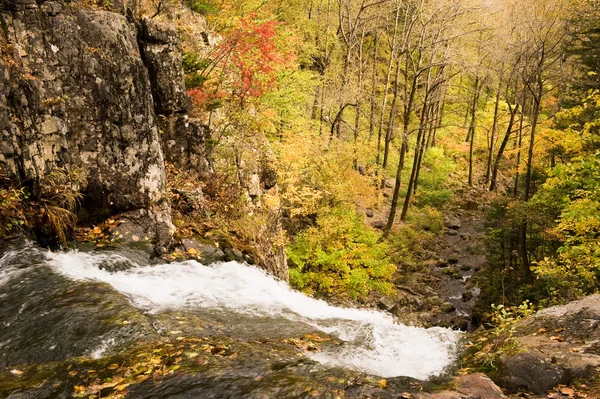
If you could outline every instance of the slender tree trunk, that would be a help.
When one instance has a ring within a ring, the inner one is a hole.
[[[384,170],[387,168],[389,155],[389,149],[392,139],[396,116],[397,112],[398,100],[400,89],[400,59],[398,59],[395,73],[394,92],[393,98],[390,110],[386,132],[385,137],[384,148],[383,161],[382,166]]]
[[[423,158],[427,150],[427,145],[426,136],[427,135],[423,134],[422,139],[421,145],[420,145],[418,158],[417,169],[414,183],[413,188],[413,195],[416,195],[417,193],[418,186],[421,168]],[[431,126],[431,121],[427,122],[426,121],[426,126],[428,122]]]
[[[413,191],[417,178],[418,171],[419,165],[419,157],[421,153],[422,140],[425,133],[426,114],[428,106],[426,97],[421,115],[419,128],[417,138],[415,144],[415,148],[413,160],[413,164],[407,190],[404,201],[401,213],[401,220],[405,220],[406,218],[410,202],[413,195]]]
[[[376,96],[377,74],[377,55],[378,35],[376,32],[374,36],[373,49],[373,55],[372,64],[373,62],[372,77],[371,100],[370,105],[369,128],[369,140],[372,139],[374,133],[375,127],[375,110]]]
[[[518,133],[518,138],[516,144],[517,153],[516,166],[515,180],[513,192],[513,195],[515,199],[518,197],[518,191],[520,174],[519,172],[521,156],[522,140],[523,136],[524,120],[524,113],[526,105],[526,96],[524,90],[522,94],[521,110],[519,126]]]
[[[437,138],[437,132],[441,129],[443,125],[442,124],[444,113],[445,104],[445,100],[441,100],[441,105],[438,109],[437,118],[436,124],[434,129],[432,138],[431,143],[431,147],[435,147],[436,146]]]
[[[497,176],[499,169],[500,163],[505,150],[511,136],[513,132],[512,130],[514,125],[516,115],[518,111],[518,104],[513,107],[508,102],[510,117],[506,132],[500,146],[493,165],[492,172],[490,179],[490,186],[489,191],[497,191]]]
[[[339,106],[339,110],[338,114],[339,116],[339,120],[336,129],[336,135],[339,139],[341,136],[341,127],[343,119],[345,100],[344,102],[345,93],[349,80],[350,58],[350,47],[347,47],[346,53],[344,61],[344,66],[342,78],[342,83],[340,93]]]
[[[403,170],[405,161],[405,157],[408,149],[408,137],[403,134],[398,165],[395,178],[395,185],[390,211],[386,225],[383,230],[383,238],[387,238],[391,229],[393,225],[397,209],[399,197],[402,175]]]
[[[499,107],[500,99],[502,84],[502,76],[501,74],[496,97],[495,102],[493,121],[490,140],[486,170],[485,183],[489,185],[490,181],[492,169],[493,157],[495,149],[496,136],[498,124],[499,114]]]
[[[319,100],[321,92],[320,87],[316,87],[314,97],[311,114],[311,119],[316,120],[319,114]]]
[[[381,158],[381,141],[383,137],[384,122],[387,105],[387,100],[393,67],[393,63],[395,59],[396,46],[400,12],[399,7],[396,11],[395,21],[392,38],[392,42],[390,44],[390,56],[387,71],[382,103],[379,120],[379,121],[376,164],[379,165]],[[383,179],[385,179],[384,175]]]
[[[473,184],[473,161],[474,145],[476,129],[476,116],[477,106],[479,101],[480,89],[480,80],[478,75],[475,80],[475,92],[473,97],[473,101],[471,111],[471,120],[469,128],[470,145],[469,156],[469,166],[468,183],[471,187]]]
[[[395,184],[390,211],[386,225],[384,228],[383,238],[387,237],[393,225],[396,216],[403,170],[405,162],[405,158],[408,148],[408,138],[410,122],[410,117],[414,104],[415,95],[419,80],[419,75],[416,75],[413,80],[410,90],[410,94],[404,108],[403,119],[402,141],[397,169],[395,179]]]

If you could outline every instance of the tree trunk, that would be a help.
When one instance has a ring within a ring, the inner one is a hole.
[[[468,136],[470,139],[469,162],[469,167],[468,182],[469,186],[473,186],[473,160],[474,146],[476,126],[476,113],[479,99],[480,91],[480,80],[478,75],[475,80],[475,89],[471,111],[471,120],[469,128],[469,132]]]
[[[389,149],[392,139],[393,132],[394,128],[394,124],[397,111],[398,100],[400,88],[400,59],[398,59],[396,69],[395,76],[394,89],[394,93],[389,115],[387,127],[385,137],[384,148],[383,161],[382,166],[384,170],[387,168],[389,155]]]
[[[486,172],[485,183],[488,184],[490,183],[491,174],[492,170],[493,156],[495,149],[495,145],[497,129],[498,125],[499,113],[499,105],[501,92],[502,82],[502,75],[501,73],[495,103],[493,121],[490,140],[487,163],[486,168]]]
[[[511,136],[513,132],[512,129],[514,125],[516,115],[519,107],[518,104],[513,108],[509,102],[508,104],[510,117],[507,129],[498,151],[492,170],[492,173],[490,179],[490,184],[489,191],[497,191],[497,176],[499,169],[500,163],[505,150]]]
[[[522,142],[524,123],[524,114],[526,103],[526,96],[524,91],[522,94],[521,110],[519,126],[518,133],[518,139],[516,143],[517,154],[516,165],[515,181],[514,185],[513,194],[514,198],[516,199],[518,195],[519,177],[519,171],[521,154]]]
[[[383,237],[387,237],[393,225],[396,213],[398,204],[402,174],[404,167],[406,153],[408,149],[408,139],[410,120],[410,116],[414,103],[415,95],[419,79],[419,75],[416,75],[413,80],[410,90],[410,94],[408,97],[408,101],[405,105],[403,116],[403,129],[401,149],[395,178],[395,184],[390,211],[387,223],[384,229]]]
[[[370,105],[369,128],[369,140],[372,139],[374,133],[375,127],[375,110],[376,94],[377,72],[377,53],[378,35],[377,32],[374,36],[373,49],[373,56],[372,63],[373,61],[372,77],[371,100]]]

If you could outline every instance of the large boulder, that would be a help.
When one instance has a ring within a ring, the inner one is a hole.
[[[600,295],[594,295],[565,305],[548,308],[520,322],[515,326],[514,337],[518,351],[500,356],[497,383],[513,392],[524,390],[540,394],[546,392],[560,384],[569,385],[577,379],[587,379],[593,377],[600,366],[600,305]]]

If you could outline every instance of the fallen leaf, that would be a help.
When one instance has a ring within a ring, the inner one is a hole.
[[[551,336],[550,339],[557,342],[561,342],[565,341],[565,338],[563,336],[559,335],[555,336]]]
[[[101,229],[98,227],[97,227],[93,229],[92,232],[94,234],[98,234],[102,233],[102,229]]]
[[[11,369],[11,374],[19,376],[23,375],[23,371],[15,369],[13,369],[12,371]]]
[[[197,255],[199,252],[194,248],[189,248],[187,251],[188,254],[191,255]]]
[[[571,347],[570,352],[577,353],[581,351],[581,348],[572,348]]]
[[[405,393],[402,393],[401,398],[406,399],[411,399],[412,397],[413,396],[409,393],[407,392],[403,392]]]
[[[78,373],[78,371],[74,370],[72,371],[71,371],[67,374],[70,374],[68,375],[72,377],[77,375]]]
[[[380,381],[379,379],[378,385],[383,388],[385,388],[387,385],[387,381],[385,379],[381,379]]]
[[[575,390],[571,388],[567,387],[560,387],[559,390],[562,395],[565,395],[570,397],[574,397],[575,395]]]

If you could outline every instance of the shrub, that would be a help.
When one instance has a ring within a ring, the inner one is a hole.
[[[386,294],[392,293],[391,281],[397,268],[388,259],[388,245],[379,241],[379,235],[366,227],[359,216],[354,211],[338,206],[329,212],[318,216],[316,226],[311,227],[296,237],[295,241],[288,246],[287,251],[290,268],[290,281],[293,286],[307,293],[319,296],[349,296],[354,299],[366,296],[373,290]]]
[[[208,15],[217,13],[219,11],[219,7],[212,1],[208,0],[189,0],[188,5],[192,11],[196,12],[203,15]]]

